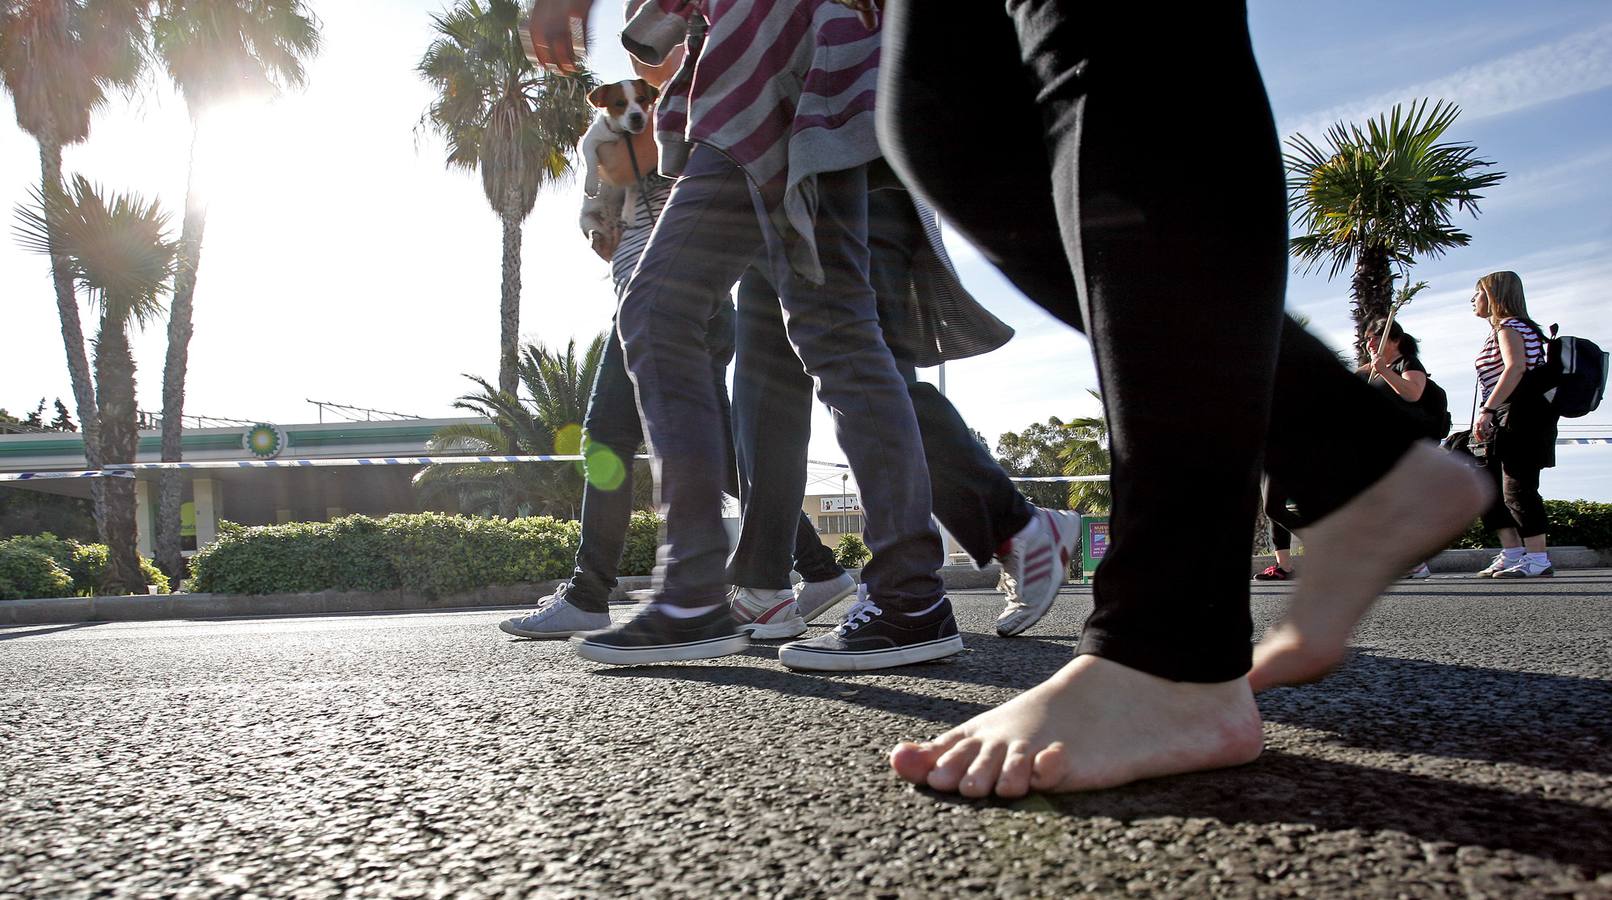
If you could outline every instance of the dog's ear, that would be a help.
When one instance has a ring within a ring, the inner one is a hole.
[[[613,85],[599,85],[588,93],[587,98],[590,105],[599,108],[604,108],[608,105],[607,93]]]
[[[656,101],[660,93],[659,89],[652,85],[644,79],[638,78],[636,83],[646,99],[645,103],[652,103]]]

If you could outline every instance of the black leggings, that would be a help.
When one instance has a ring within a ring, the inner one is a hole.
[[[1342,368],[1333,353],[1282,313],[1287,261],[1284,181],[1277,136],[1252,52],[1242,3],[1190,4],[1162,17],[1149,5],[1009,0],[1007,16],[980,7],[965,15],[950,4],[892,0],[887,7],[879,109],[881,142],[893,166],[1028,297],[1089,337],[1095,355],[1111,439],[1112,544],[1096,579],[1094,608],[1079,649],[1176,681],[1218,682],[1242,677],[1251,662],[1247,572],[1262,453],[1308,520],[1328,514],[1387,472],[1421,432],[1374,391]],[[1351,422],[1352,440],[1337,440],[1338,422]],[[1269,418],[1273,402],[1285,411],[1278,423]],[[1158,566],[1160,553],[1172,554],[1175,564]]]
[[[1508,528],[1517,530],[1520,537],[1527,538],[1545,534],[1547,530],[1546,510],[1539,489],[1540,467],[1501,461],[1497,464],[1493,461],[1485,467],[1493,481],[1496,492],[1495,500],[1482,516],[1484,527],[1492,531]]]

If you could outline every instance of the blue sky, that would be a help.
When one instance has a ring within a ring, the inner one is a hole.
[[[226,108],[206,124],[199,152],[212,206],[199,288],[187,412],[289,423],[314,420],[308,398],[424,414],[447,416],[469,373],[494,373],[500,231],[474,177],[443,170],[441,143],[414,128],[430,96],[411,69],[430,39],[428,16],[443,0],[310,0],[324,22],[325,52],[311,65],[309,87],[272,103]],[[1249,18],[1280,129],[1313,134],[1337,117],[1356,119],[1426,95],[1454,101],[1466,108],[1451,137],[1473,142],[1511,176],[1484,201],[1482,218],[1462,220],[1474,243],[1413,272],[1432,286],[1405,311],[1403,323],[1423,341],[1427,366],[1448,390],[1458,421],[1470,400],[1471,360],[1486,333],[1466,305],[1474,279],[1492,269],[1513,268],[1523,276],[1536,319],[1612,344],[1612,2],[1324,4],[1315,0],[1253,0]],[[998,353],[948,366],[948,392],[973,426],[990,437],[1054,415],[1068,418],[1092,411],[1084,389],[1095,384],[1086,343],[1021,298],[965,246],[953,245],[960,272],[979,297],[1019,329],[1019,337]],[[588,253],[575,228],[580,189],[569,182],[542,196],[524,234],[523,335],[548,344],[587,339],[609,325],[612,298],[604,265]],[[154,195],[176,214],[183,202],[189,134],[184,109],[169,89],[158,86],[113,103],[99,116],[89,143],[66,152],[66,167],[114,188]],[[44,397],[70,397],[45,260],[19,249],[7,230],[0,242],[0,405],[18,412]],[[1559,466],[1544,475],[1546,496],[1612,500],[1612,445],[1563,448]],[[1348,343],[1347,281],[1294,276],[1287,302],[1336,347]],[[9,99],[0,98],[0,209],[8,214],[38,181],[37,146],[13,125]],[[141,408],[158,409],[164,334],[155,326],[135,339]],[[625,59],[608,46],[620,19],[603,9],[594,26],[604,38],[594,64],[608,78],[626,75]],[[1612,436],[1612,403],[1568,427]],[[827,417],[819,415],[813,458],[839,458]]]

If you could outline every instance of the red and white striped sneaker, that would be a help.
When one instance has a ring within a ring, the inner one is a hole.
[[[1001,583],[1006,586],[1007,603],[996,622],[997,633],[1004,637],[1018,635],[1033,625],[1046,613],[1067,577],[1069,565],[1079,538],[1081,521],[1078,513],[1037,508],[1029,524],[1011,538],[997,554],[1007,578]]]
[[[804,633],[808,626],[801,615],[792,589],[773,590],[735,586],[730,590],[729,597],[732,614],[738,625],[738,629],[756,639],[777,640],[792,638]]]

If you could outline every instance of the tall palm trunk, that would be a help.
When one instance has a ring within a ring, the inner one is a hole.
[[[134,363],[124,322],[103,315],[96,344],[95,361],[97,395],[99,399],[102,451],[104,458],[120,464],[134,461],[138,445],[135,399]],[[104,588],[121,593],[145,593],[145,581],[138,556],[135,487],[132,479],[105,479],[105,539],[110,552],[104,580]]]
[[[102,466],[95,390],[85,344],[77,299],[67,259],[63,254],[52,252],[50,259],[65,352],[75,404],[80,421],[87,467],[95,470]],[[62,148],[60,142],[42,138],[39,142],[42,174],[42,198],[62,190]],[[101,479],[91,479],[92,506],[98,535],[102,541],[106,539],[103,483]]]
[[[502,278],[500,312],[499,390],[513,397],[518,395],[518,355],[521,281],[521,254],[522,218],[517,197],[510,197],[501,216],[503,227]],[[500,515],[513,520],[517,514],[516,498],[506,491],[500,502]],[[512,447],[518,446],[515,433],[504,427],[506,442]]]
[[[1352,309],[1355,326],[1356,363],[1362,365],[1369,361],[1369,354],[1366,349],[1365,330],[1371,322],[1387,315],[1392,305],[1394,276],[1387,247],[1373,246],[1362,250],[1357,258],[1351,283]]]
[[[206,208],[195,187],[195,155],[198,129],[193,123],[186,207],[178,251],[178,262],[171,305],[162,393],[161,458],[165,463],[182,461],[183,408],[188,358],[188,345],[192,337],[193,300],[206,221]],[[181,513],[184,479],[181,472],[168,470],[161,473],[158,515],[155,531],[157,564],[176,584],[183,577],[184,563],[181,544]]]
[[[500,313],[500,347],[498,383],[500,391],[513,395],[518,391],[518,357],[521,279],[521,250],[522,224],[519,210],[505,209],[501,216],[503,228],[502,277]]]

